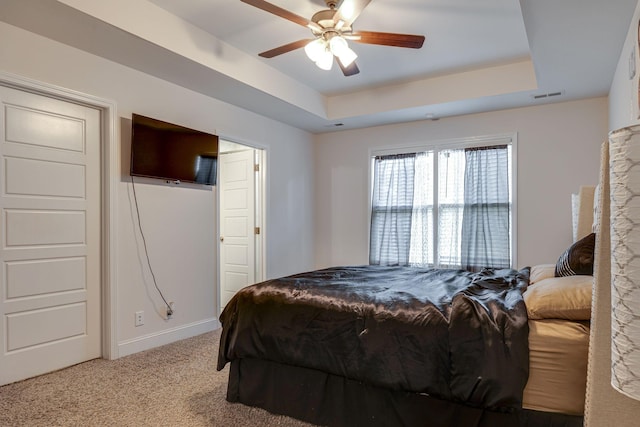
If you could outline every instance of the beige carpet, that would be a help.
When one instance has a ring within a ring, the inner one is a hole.
[[[219,334],[219,330],[112,361],[97,359],[59,371],[24,381],[0,387],[0,426],[234,426],[267,426],[300,427],[310,425],[287,417],[273,415],[263,410],[242,405],[229,403],[225,400],[229,365],[221,372],[215,371]]]

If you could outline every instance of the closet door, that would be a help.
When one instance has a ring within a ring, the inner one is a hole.
[[[95,109],[11,88],[0,86],[0,257],[1,265],[0,284],[0,385],[44,373],[101,356],[100,189],[100,112]]]
[[[218,187],[220,194],[220,279],[221,311],[237,291],[248,285],[255,283],[255,188],[254,149],[236,152],[220,154],[219,158],[220,164],[219,168],[220,176]]]

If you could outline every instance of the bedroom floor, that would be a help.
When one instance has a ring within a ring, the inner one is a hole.
[[[299,427],[310,425],[287,417],[273,415],[263,410],[225,401],[228,372],[228,367],[219,372],[215,370],[220,330],[212,332],[112,361],[97,359],[59,371],[24,381],[0,387],[0,426],[62,426],[81,425],[104,426],[266,426]]]

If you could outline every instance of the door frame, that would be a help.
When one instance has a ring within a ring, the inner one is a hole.
[[[116,102],[112,101],[6,72],[0,71],[0,85],[48,97],[71,102],[100,110],[100,124],[101,134],[100,141],[101,219],[101,257],[100,261],[101,269],[101,327],[102,359],[115,359],[119,357],[118,351],[117,326],[117,235],[118,225],[117,187],[119,175],[119,145],[116,138],[118,129],[116,120],[117,112]]]
[[[266,235],[267,237],[266,216],[267,209],[266,202],[269,199],[266,197],[267,183],[267,147],[239,140],[235,138],[222,135],[218,135],[219,140],[224,140],[231,143],[240,145],[253,149],[255,154],[254,161],[259,165],[259,169],[254,177],[255,191],[255,227],[260,227],[260,232],[259,236],[256,240],[255,257],[254,263],[256,268],[255,281],[260,282],[266,280]],[[221,304],[221,280],[220,255],[221,251],[220,242],[220,191],[216,187],[216,204],[217,208],[216,217],[216,231],[217,253],[216,268],[217,272],[216,307],[216,311],[220,309]],[[217,311],[217,318],[221,313]]]

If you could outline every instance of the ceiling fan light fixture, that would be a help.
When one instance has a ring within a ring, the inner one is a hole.
[[[310,60],[314,62],[318,61],[327,49],[326,48],[326,43],[321,37],[312,41],[305,46],[305,52]]]
[[[339,56],[345,49],[349,49],[347,42],[343,37],[339,35],[334,35],[329,41],[329,46],[331,51],[334,55]]]
[[[341,36],[335,36],[331,38],[329,43],[331,52],[338,58],[343,66],[347,67],[353,63],[357,57],[357,54],[353,50],[349,48],[347,41]]]
[[[350,2],[347,1],[342,4],[340,8],[340,12],[341,16],[345,18],[347,20],[351,21],[354,17],[356,15],[355,2],[352,1]]]
[[[323,70],[329,71],[332,67],[333,61],[333,55],[329,49],[325,49],[323,53],[320,56],[315,62],[318,67]]]
[[[349,48],[346,49],[346,50],[342,52],[339,56],[337,56],[339,60],[344,67],[347,67],[353,63],[357,57],[357,55],[354,51]]]
[[[352,40],[367,44],[419,49],[423,46],[425,35],[400,34],[369,31],[353,32],[353,23],[372,0],[325,0],[328,9],[318,11],[309,19],[305,18],[271,3],[266,0],[241,0],[242,2],[310,29],[314,37],[313,41],[298,40],[258,54],[262,58],[271,58],[304,47],[307,55],[318,67],[327,70],[331,69],[334,55],[336,57],[344,76],[350,76],[360,73],[359,69],[354,61],[358,56],[349,47],[346,40]]]

